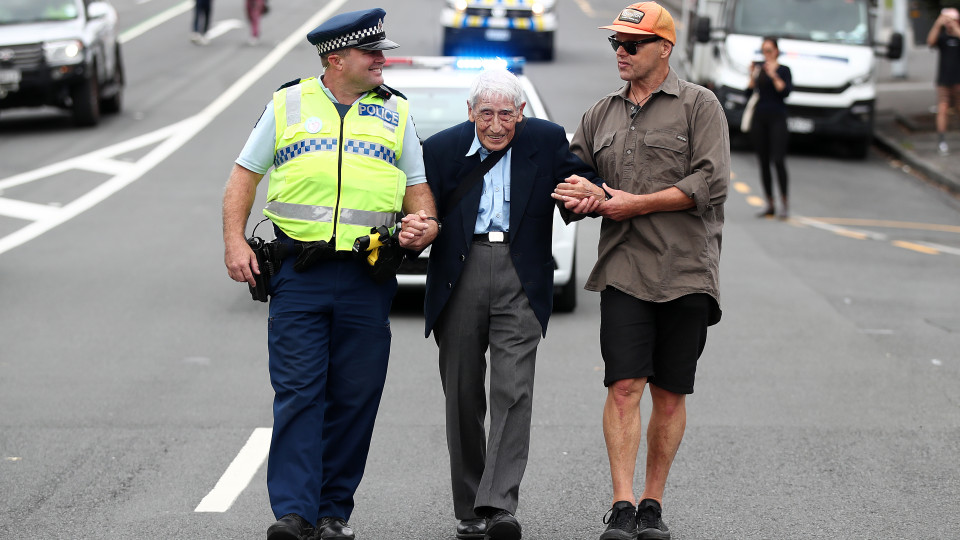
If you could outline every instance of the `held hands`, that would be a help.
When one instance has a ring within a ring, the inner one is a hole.
[[[425,211],[421,210],[414,214],[408,214],[401,219],[401,231],[398,236],[401,247],[417,251],[425,249],[436,237],[439,232],[439,225],[432,220],[427,219],[428,217]]]
[[[599,188],[584,178],[578,175],[571,175],[565,182],[557,185],[551,196],[555,199],[563,202],[566,209],[579,214],[588,214],[597,211],[606,198],[606,194]]]

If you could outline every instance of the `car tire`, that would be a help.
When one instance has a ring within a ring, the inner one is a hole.
[[[577,290],[576,267],[576,258],[575,254],[571,261],[571,272],[569,281],[564,285],[560,289],[554,296],[554,301],[553,308],[555,312],[569,313],[575,310],[577,302]]]
[[[869,154],[869,150],[872,144],[872,136],[868,136],[860,139],[856,139],[849,142],[847,149],[850,156],[854,159],[862,160],[867,158]]]
[[[113,79],[111,85],[114,89],[114,93],[108,97],[101,100],[100,107],[102,112],[112,114],[119,113],[122,108],[122,100],[125,81],[124,76],[124,72],[119,44],[116,49],[116,64]]]
[[[100,121],[100,110],[99,87],[96,74],[95,66],[90,72],[91,76],[82,83],[74,87],[72,91],[72,110],[75,123],[79,126],[94,126]]]

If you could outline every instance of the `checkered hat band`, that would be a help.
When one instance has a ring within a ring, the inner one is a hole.
[[[349,33],[328,41],[317,43],[318,53],[322,55],[328,52],[348,47],[353,47],[382,40],[386,38],[381,24],[380,25]]]
[[[379,159],[384,161],[395,167],[397,158],[395,152],[382,145],[365,141],[353,140],[347,139],[345,143],[344,151],[347,152]]]
[[[278,167],[290,160],[305,153],[320,151],[337,151],[338,141],[336,138],[320,138],[318,139],[307,139],[296,142],[282,148],[276,152],[274,162],[274,167]]]

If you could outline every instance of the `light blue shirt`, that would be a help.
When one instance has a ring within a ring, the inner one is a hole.
[[[276,122],[272,100],[267,105],[262,115],[250,135],[235,163],[251,171],[264,175],[273,165],[276,147]],[[402,153],[397,161],[397,167],[405,173],[407,178],[406,185],[411,186],[426,182],[425,169],[420,141],[417,135],[412,117],[408,115],[404,136]],[[334,103],[338,103],[331,91],[324,86],[321,79],[320,85],[330,100]]]
[[[483,186],[474,233],[479,234],[495,231],[509,232],[510,219],[510,168],[512,148],[483,176]],[[471,156],[478,152],[482,161],[492,153],[481,145],[479,139],[475,134],[474,141],[465,156]]]

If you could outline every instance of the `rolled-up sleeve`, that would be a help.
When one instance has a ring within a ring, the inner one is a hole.
[[[726,117],[718,101],[714,98],[701,96],[695,107],[690,126],[690,173],[674,185],[695,202],[696,214],[701,215],[706,212],[713,206],[725,202],[730,174],[729,132]]]

